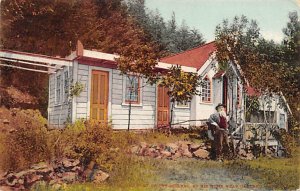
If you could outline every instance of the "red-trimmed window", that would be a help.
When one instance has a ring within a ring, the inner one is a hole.
[[[203,103],[204,102],[210,103],[212,101],[211,98],[211,82],[209,78],[207,77],[206,76],[203,80],[202,91],[201,99]]]
[[[140,79],[136,76],[131,75],[127,77],[126,78],[125,96],[125,102],[127,103],[131,102],[132,103],[139,104],[140,102]],[[131,96],[130,94],[131,92]]]

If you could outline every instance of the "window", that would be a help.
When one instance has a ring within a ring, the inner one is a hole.
[[[68,102],[68,98],[69,94],[68,91],[69,93],[69,84],[68,71],[65,71],[64,74],[64,102]]]
[[[241,93],[239,85],[237,83],[237,105],[239,109],[241,106]]]
[[[57,75],[56,78],[56,104],[60,104],[61,100],[61,75]]]
[[[209,78],[207,77],[206,77],[203,79],[202,92],[201,98],[202,102],[211,102],[211,82]]]
[[[176,101],[176,107],[188,108],[189,106],[189,102],[185,101],[179,102]]]
[[[132,103],[140,103],[140,87],[139,89],[140,79],[136,76],[131,75],[127,77],[126,78],[125,96],[125,102],[127,103],[131,102]]]

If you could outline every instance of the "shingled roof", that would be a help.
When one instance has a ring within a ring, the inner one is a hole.
[[[211,42],[192,49],[176,54],[166,57],[163,58],[159,61],[171,64],[176,64],[184,66],[193,67],[199,69],[200,69],[209,58],[212,53],[216,50],[215,43],[214,41]]]

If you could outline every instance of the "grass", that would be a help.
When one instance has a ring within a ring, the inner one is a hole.
[[[242,171],[249,175],[258,181],[263,186],[268,189],[291,190],[295,190],[299,188],[300,178],[300,166],[299,155],[300,147],[298,147],[294,157],[290,158],[271,158],[265,157],[259,158],[255,160],[249,161],[230,161],[226,163],[227,167],[233,171],[233,172]]]

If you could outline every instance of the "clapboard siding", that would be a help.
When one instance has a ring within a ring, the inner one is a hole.
[[[56,74],[51,74],[49,78],[49,95],[48,112],[49,110],[48,117],[48,121],[50,126],[63,127],[70,116],[69,111],[71,111],[71,106],[68,102],[64,101],[64,93],[65,91],[63,87],[64,85],[64,72],[68,71],[68,67],[64,67],[62,70],[58,70]],[[61,83],[62,87],[61,92],[62,90],[61,98],[62,100],[60,104],[55,103],[56,95],[55,96],[56,88],[56,79],[57,75],[61,75],[62,79]],[[72,67],[70,67],[69,70],[69,77],[72,77]]]
[[[80,83],[84,86],[83,90],[80,94],[80,95],[75,98],[76,100],[76,118],[79,119],[84,118],[82,119],[87,119],[88,113],[88,105],[89,97],[88,99],[89,93],[88,94],[89,84],[89,67],[88,65],[78,64],[77,78]]]
[[[190,110],[189,108],[174,108],[173,113],[173,123],[175,123],[175,124],[180,122],[180,124],[174,125],[175,127],[180,126],[188,127],[190,123],[188,120],[190,120],[190,115],[191,117]],[[183,122],[186,121],[188,122],[182,123],[181,123],[182,121]]]
[[[155,108],[156,104],[155,96],[156,94],[156,90],[155,86],[147,84],[140,90],[142,97],[142,101],[140,105],[132,105],[131,112],[131,119],[130,124],[131,122],[130,129],[136,129],[153,128],[155,124],[155,120],[156,110]],[[112,83],[112,110],[111,115],[112,125],[114,129],[127,129],[128,122],[128,118],[129,106],[123,103],[124,97],[124,92],[123,94],[124,86],[123,81],[125,77],[121,75],[118,70],[113,70]]]

